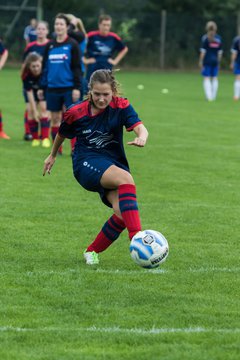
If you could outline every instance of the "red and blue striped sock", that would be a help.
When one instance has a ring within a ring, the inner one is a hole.
[[[35,120],[28,120],[29,128],[32,135],[32,137],[35,141],[36,138],[37,140],[39,139],[38,130],[38,122]]]
[[[130,239],[139,231],[141,231],[141,223],[139,214],[137,201],[136,196],[136,189],[135,185],[131,184],[123,184],[118,187],[119,200],[119,206],[123,220],[128,230]]]
[[[122,219],[121,219],[117,216],[114,213],[108,220],[104,225],[100,232],[97,236],[93,243],[88,246],[87,251],[89,252],[94,251],[97,253],[101,252],[108,248],[119,236],[126,227]]]
[[[44,117],[40,119],[41,127],[41,138],[42,140],[46,138],[49,138],[49,133],[50,123],[48,118],[46,117]]]
[[[31,134],[31,133],[28,120],[28,114],[27,110],[25,110],[24,115],[24,124],[25,134]]]

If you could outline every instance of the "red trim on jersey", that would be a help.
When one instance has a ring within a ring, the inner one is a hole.
[[[137,126],[143,123],[141,122],[143,121],[140,121],[136,123],[130,127],[126,129],[127,131],[131,131]]]
[[[87,34],[88,38],[94,36],[98,35],[104,37],[106,37],[111,36],[120,41],[122,41],[122,40],[116,33],[112,32],[108,32],[108,34],[106,35],[101,34],[99,30],[94,30],[96,31],[91,31]]]
[[[87,99],[86,101],[84,101],[79,104],[77,104],[73,106],[64,113],[63,118],[66,123],[70,125],[71,124],[76,121],[84,117],[85,116],[89,116],[88,110],[88,106],[89,102]]]
[[[33,46],[37,43],[36,39],[35,41],[31,42],[28,44],[27,45],[25,48],[24,52],[28,50],[28,49]]]
[[[117,97],[113,97],[112,100],[109,105],[111,107],[114,109],[119,108],[123,109],[127,108],[130,104],[128,100],[125,98]]]

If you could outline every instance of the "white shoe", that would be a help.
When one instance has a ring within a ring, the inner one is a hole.
[[[98,253],[94,252],[96,251],[89,252],[85,251],[83,254],[86,261],[86,264],[89,265],[95,265],[99,264]]]

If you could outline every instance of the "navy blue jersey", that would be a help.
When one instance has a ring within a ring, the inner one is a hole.
[[[231,49],[231,52],[236,54],[237,55],[235,61],[235,63],[240,64],[240,36],[238,36],[234,38],[233,41]]]
[[[123,144],[123,126],[129,131],[133,130],[133,128],[141,123],[137,114],[127,99],[117,97],[113,97],[111,103],[101,112],[94,116],[90,115],[90,104],[88,100],[82,102],[72,106],[65,112],[63,121],[60,127],[59,132],[60,136],[71,138],[77,137],[77,141],[75,147],[75,155],[77,155],[79,160],[88,157],[92,157],[103,156],[107,159],[114,160],[128,167],[128,165]]]
[[[30,25],[29,25],[25,28],[24,33],[24,39],[27,41],[32,42],[36,40],[37,38],[36,28],[34,28]]]
[[[1,40],[0,41],[0,55],[4,55],[3,54],[6,50],[6,49],[3,44]]]
[[[38,76],[33,76],[33,74],[29,71],[24,74],[23,73],[22,79],[23,83],[23,87],[25,91],[30,91],[32,90],[37,91],[40,87],[40,75]]]
[[[213,39],[213,40],[210,41],[207,35],[208,34],[204,34],[201,40],[201,45],[200,52],[206,53],[205,54],[203,61],[203,65],[207,65],[214,66],[218,65],[219,61],[218,58],[218,54],[222,52],[222,43],[221,38],[220,36],[216,34]]]
[[[73,38],[67,37],[64,42],[58,43],[55,39],[51,41],[46,45],[46,49],[44,54],[43,63],[43,74],[41,80],[41,88],[56,89],[68,88],[79,89],[80,87],[81,72],[80,63],[80,52],[78,44]]]
[[[24,52],[23,56],[23,60],[25,60],[25,59],[29,53],[35,52],[42,56],[43,57],[45,52],[46,46],[50,40],[48,39],[45,43],[41,44],[40,44],[36,41],[34,41],[28,44],[25,49]]]
[[[88,41],[86,51],[86,55],[88,58],[93,57],[99,62],[100,61],[106,62],[108,58],[111,58],[115,52],[119,52],[125,48],[125,46],[120,37],[116,34],[112,32],[109,32],[109,34],[105,36],[101,35],[99,31],[93,31],[88,33]]]

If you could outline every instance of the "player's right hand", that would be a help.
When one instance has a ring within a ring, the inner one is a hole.
[[[55,162],[56,158],[54,157],[50,154],[45,160],[44,162],[43,175],[44,177],[46,173],[47,172],[50,176],[51,170],[51,169],[53,166]]]

